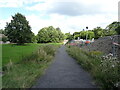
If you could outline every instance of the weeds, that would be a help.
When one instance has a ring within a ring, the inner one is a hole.
[[[112,54],[111,54],[104,56],[102,55],[104,54],[98,51],[88,52],[84,51],[78,47],[69,46],[67,50],[70,55],[77,60],[77,61],[82,67],[91,72],[91,73],[95,79],[98,84],[102,87],[104,88],[102,89],[112,89],[120,87],[120,73],[119,68],[120,70],[120,60],[119,62],[117,58],[112,56]]]

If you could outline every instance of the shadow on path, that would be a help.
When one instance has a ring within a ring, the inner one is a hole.
[[[94,84],[92,79],[90,75],[90,74],[83,70],[77,62],[67,54],[65,47],[66,46],[61,46],[63,47],[59,48],[58,52],[56,54],[53,62],[50,66],[46,71],[44,75],[39,78],[36,83],[37,84],[32,87],[33,88],[95,88],[98,86],[94,85]]]

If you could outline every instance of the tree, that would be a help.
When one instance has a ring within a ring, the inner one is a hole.
[[[7,42],[8,39],[7,36],[2,36],[2,40],[4,43]]]
[[[56,28],[56,30],[58,33],[58,37],[60,42],[64,40],[65,39],[65,35],[62,33],[60,28],[58,28],[60,27]]]
[[[79,36],[80,38],[80,32],[75,32],[73,33],[74,39],[78,39]]]
[[[107,26],[105,30],[105,35],[107,36],[116,35],[119,31],[116,29],[119,28],[120,24],[120,22],[116,22],[116,21],[112,23]]]
[[[32,34],[32,41],[31,39],[32,43],[37,43],[37,38],[33,32]]]
[[[97,38],[105,36],[104,31],[101,27],[97,27],[92,30],[94,33],[94,35],[95,39],[99,39]]]
[[[4,30],[2,29],[0,29],[0,34],[4,34]]]
[[[74,36],[70,34],[70,31],[69,33],[65,33],[65,39],[69,40],[70,41],[74,39]]]
[[[88,39],[96,38],[95,37],[94,32],[90,30],[86,33],[88,33]]]
[[[5,34],[0,34],[0,41],[3,41],[4,43],[8,40],[7,36],[3,35]]]
[[[15,14],[15,16],[12,16],[12,19],[10,23],[7,23],[6,27],[5,28],[5,35],[9,37],[8,38],[10,42],[19,44],[30,43],[32,38],[32,33],[31,28],[28,21],[27,22],[26,17],[19,13]]]
[[[117,33],[119,36],[120,34],[120,26],[119,26],[115,29]]]
[[[50,27],[45,27],[40,30],[37,35],[37,39],[38,43],[56,43],[60,42],[64,40],[64,35],[61,31],[60,28],[56,28],[56,29],[52,26],[48,26]]]
[[[80,36],[82,39],[86,39],[86,33],[88,32],[84,31],[82,31],[80,32]]]

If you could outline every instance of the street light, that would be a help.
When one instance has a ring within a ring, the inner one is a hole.
[[[86,39],[87,41],[88,36],[88,32],[86,32]],[[86,27],[86,31],[87,31],[88,27]]]

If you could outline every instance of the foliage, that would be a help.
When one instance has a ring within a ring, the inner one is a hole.
[[[120,34],[120,22],[114,22],[110,24],[104,29],[100,27],[97,27],[92,30],[87,30],[86,32],[83,28],[83,31],[77,32],[75,32],[71,35],[70,33],[66,33],[65,35],[67,40],[68,39],[69,40],[78,39],[78,37],[82,39],[86,39],[86,35],[87,37],[88,35],[87,39],[91,39],[90,40],[93,38],[97,39],[101,37],[114,35],[119,34]],[[85,28],[88,29],[88,27]]]
[[[77,60],[77,61],[82,67],[91,72],[91,73],[95,79],[98,84],[103,88],[107,90],[107,89],[112,90],[114,89],[112,88],[118,88],[120,85],[120,74],[119,70],[120,66],[120,61],[116,58],[111,56],[113,55],[110,54],[106,56],[101,56],[101,53],[97,51],[95,52],[96,51],[92,52],[88,52],[84,51],[78,47],[74,47],[70,46],[67,50],[70,55]]]
[[[114,22],[110,25],[114,27],[114,29],[117,33],[118,34],[120,35],[120,22]]]
[[[0,34],[4,34],[4,30],[2,29],[0,29]]]
[[[31,39],[32,43],[37,43],[37,38],[33,32],[32,34],[32,41]]]
[[[44,71],[48,66],[51,62],[54,54],[59,46],[60,45],[40,45],[39,49],[36,51],[35,49],[35,51],[32,55],[28,56],[20,62],[16,64],[13,64],[13,62],[10,62],[7,66],[6,71],[5,69],[4,74],[2,78],[3,82],[2,83],[2,87],[5,88],[31,88],[32,86],[35,82],[37,78],[41,76],[44,72]],[[50,50],[48,49],[51,49],[51,53],[47,52]]]
[[[45,27],[40,30],[37,35],[37,39],[38,43],[56,43],[60,42],[64,40],[64,35],[59,28],[56,29],[52,26],[48,26],[50,27]]]
[[[80,37],[80,32],[75,32],[73,33],[74,39],[78,39],[79,35]]]
[[[7,36],[6,36],[3,34],[1,34],[0,37],[0,41],[3,41],[4,43],[8,40]]]
[[[117,33],[119,36],[120,34],[120,26],[119,26],[115,29]]]
[[[94,32],[93,32],[90,30],[85,32],[87,33],[85,34],[88,34],[88,39],[90,39],[90,40],[95,37]]]
[[[74,39],[73,35],[70,34],[70,31],[69,33],[65,33],[65,39],[70,41],[70,40]]]
[[[19,13],[15,14],[15,16],[12,16],[12,19],[10,23],[7,23],[6,27],[5,28],[5,35],[9,37],[8,38],[10,42],[19,44],[30,43],[31,42],[32,34],[31,28],[28,21],[27,22],[26,17]]]
[[[98,28],[94,28],[92,31],[94,32],[95,38],[95,39],[99,39],[97,38],[105,36],[104,34],[104,30],[100,27],[96,27]]]
[[[105,35],[108,36],[114,35],[117,34],[117,31],[116,31],[119,26],[120,26],[120,22],[116,22],[116,21],[112,23],[107,26],[105,30]]]
[[[84,39],[86,39],[86,33],[88,35],[88,39],[90,39],[94,38],[94,32],[93,32],[90,30],[86,31],[76,32],[73,33],[74,39],[78,39],[78,37]]]
[[[80,34],[80,38],[85,39],[86,39],[86,31],[81,31]]]
[[[4,37],[3,35],[2,40],[4,43],[7,42],[8,39],[5,35]]]

